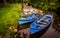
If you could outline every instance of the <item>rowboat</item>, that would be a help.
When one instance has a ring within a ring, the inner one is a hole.
[[[53,19],[53,15],[49,14],[44,15],[41,19],[40,17],[38,18],[37,19],[37,20],[32,23],[31,22],[30,29],[30,38],[38,38],[44,34],[48,29],[51,24]]]
[[[21,25],[24,29],[30,27],[30,24],[35,21],[38,17],[42,18],[43,16],[44,15],[36,14],[30,14],[32,15],[22,16],[22,18],[19,18],[18,21],[19,26],[17,27],[21,28]]]
[[[35,19],[36,21],[36,18],[40,17],[41,19],[42,15],[37,14],[33,14],[31,15],[23,16],[23,17],[18,19],[18,24],[23,24],[33,22]]]

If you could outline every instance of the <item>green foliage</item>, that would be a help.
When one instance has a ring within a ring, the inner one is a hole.
[[[17,19],[20,17],[20,13],[21,13],[21,4],[7,4],[6,6],[0,9],[0,36],[2,33],[5,33],[6,30],[9,30],[9,28],[10,28],[10,30],[13,30],[14,28],[16,28],[17,25]],[[10,24],[10,27],[9,27],[9,24]],[[11,27],[11,28],[10,27]]]
[[[8,30],[7,24],[6,26],[5,24],[0,22],[0,35],[6,32],[6,30]]]
[[[33,0],[35,1],[31,0],[30,1],[31,5],[36,8],[44,10],[48,10],[49,9],[53,10],[57,9],[58,5],[57,4],[59,3],[58,0]]]
[[[22,3],[23,0],[7,0],[7,3]]]
[[[49,8],[49,6],[47,5],[45,5],[41,8],[44,10],[48,10]]]

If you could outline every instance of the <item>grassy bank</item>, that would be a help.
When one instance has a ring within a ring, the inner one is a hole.
[[[17,20],[20,16],[21,12],[21,4],[6,4],[5,6],[0,8],[0,35],[4,33],[6,33],[4,32],[10,29],[10,31],[14,29],[15,27],[16,29],[16,27],[18,23],[17,24]]]

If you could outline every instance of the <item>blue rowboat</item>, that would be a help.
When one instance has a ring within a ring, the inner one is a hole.
[[[53,19],[53,16],[51,14],[48,14],[44,15],[41,19],[37,18],[37,20],[33,22],[30,26],[30,38],[39,38],[42,34],[46,32],[49,27],[49,26],[51,23]]]
[[[30,27],[30,24],[35,21],[38,17],[42,18],[43,15],[35,14],[31,14],[33,15],[28,15],[18,19],[18,27],[19,31],[20,29],[24,29]],[[23,27],[24,28],[22,28],[22,27]]]
[[[31,15],[23,16],[23,17],[18,19],[18,24],[23,24],[33,22],[35,19],[36,21],[36,18],[40,17],[41,19],[42,15],[37,14],[33,14]]]

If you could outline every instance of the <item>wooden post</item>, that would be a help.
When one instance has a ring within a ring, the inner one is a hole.
[[[4,5],[6,5],[6,0],[3,0]]]

